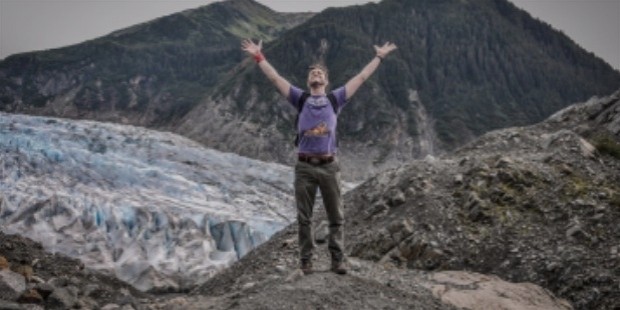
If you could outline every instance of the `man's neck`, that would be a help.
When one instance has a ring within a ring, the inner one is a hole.
[[[315,88],[310,88],[310,93],[311,95],[316,96],[325,95],[326,93],[326,88],[323,86]]]

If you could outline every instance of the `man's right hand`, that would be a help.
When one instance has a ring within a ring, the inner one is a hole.
[[[259,40],[258,44],[256,44],[250,39],[244,39],[242,42],[242,50],[243,50],[248,53],[252,56],[255,56],[261,53],[262,45],[262,40]]]
[[[261,52],[262,48],[262,40],[259,40],[257,45],[250,39],[244,39],[242,42],[242,50],[246,52],[252,56],[260,68],[269,79],[276,87],[281,94],[285,97],[288,98],[291,85],[290,83],[280,76],[277,72],[265,59]]]

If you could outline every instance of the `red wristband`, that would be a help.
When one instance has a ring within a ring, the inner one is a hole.
[[[262,53],[262,52],[257,53],[259,54],[254,55],[254,59],[256,63],[260,63],[261,61],[265,60],[265,58],[263,54]]]

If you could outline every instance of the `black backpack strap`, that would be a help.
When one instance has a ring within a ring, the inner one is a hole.
[[[297,132],[298,128],[299,118],[300,114],[307,99],[310,95],[310,93],[306,92],[302,92],[302,93],[297,103],[298,108],[298,112],[296,116],[294,129],[296,133],[294,144],[297,147],[299,145],[300,133]]]
[[[327,94],[327,98],[328,98],[331,104],[333,109],[336,116],[336,117],[339,115],[337,98],[336,97],[333,93],[334,92],[331,92]],[[340,145],[339,144],[339,142],[336,138],[336,146]]]
[[[328,98],[331,104],[335,114],[338,115],[338,104],[336,96],[332,93],[334,92],[331,92],[327,94],[327,98]]]
[[[302,113],[301,112],[306,101],[309,96],[310,98],[310,93],[306,92],[302,92],[302,93],[299,99],[297,104],[298,106],[298,113]]]

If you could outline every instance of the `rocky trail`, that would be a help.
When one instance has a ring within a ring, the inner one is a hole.
[[[327,248],[322,246],[317,251],[318,256],[313,274],[304,276],[297,267],[295,259],[295,227],[289,227],[257,252],[280,250],[269,256],[274,259],[245,259],[203,286],[191,292],[167,294],[143,293],[114,278],[86,268],[79,262],[63,256],[43,252],[39,244],[18,236],[0,234],[3,246],[0,255],[8,255],[7,261],[16,261],[0,271],[0,285],[3,291],[0,309],[243,309],[459,309],[455,306],[475,308],[481,306],[500,309],[571,309],[566,301],[557,299],[544,289],[530,284],[512,284],[494,277],[464,272],[431,273],[422,271],[404,270],[353,258],[349,259],[350,272],[346,275],[337,275],[329,271]]]

